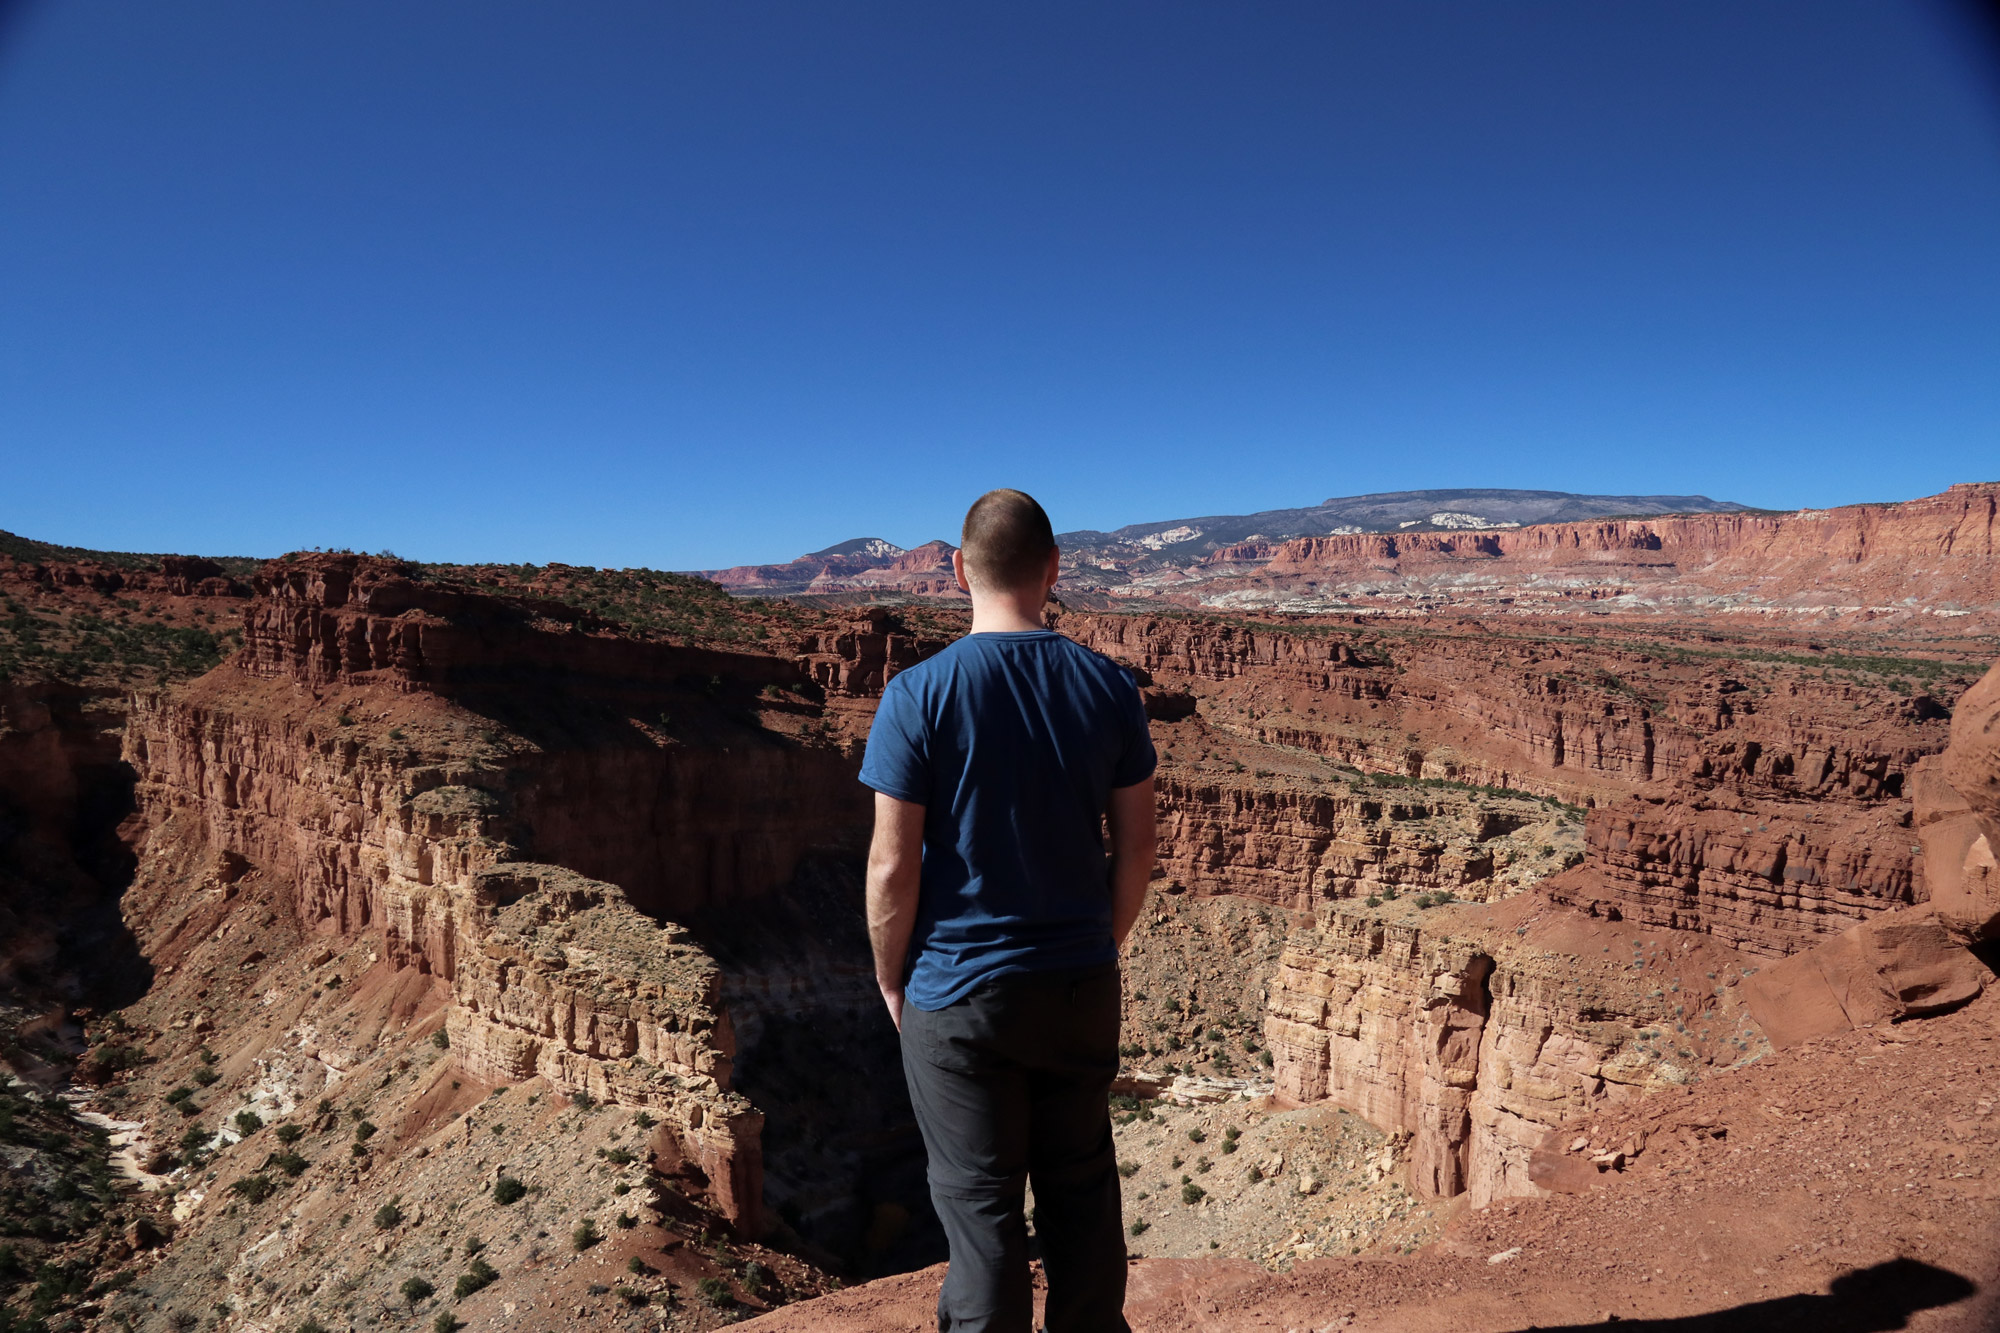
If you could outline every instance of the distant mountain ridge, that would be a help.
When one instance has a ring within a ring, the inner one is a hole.
[[[1111,531],[1073,530],[1057,534],[1073,587],[1079,574],[1093,580],[1099,571],[1134,575],[1197,563],[1218,550],[1244,542],[1380,532],[1426,532],[1504,529],[1614,517],[1751,512],[1751,506],[1694,495],[1588,495],[1556,491],[1474,488],[1417,490],[1330,498],[1316,506],[1134,523]],[[956,594],[948,563],[952,544],[938,539],[907,550],[877,536],[847,540],[786,562],[695,572],[735,591],[774,594],[901,592],[919,595]]]
[[[1334,497],[1310,507],[1261,511],[1245,515],[1217,515],[1132,524],[1111,531],[1077,530],[1057,536],[1065,549],[1134,546],[1181,555],[1206,554],[1218,547],[1256,538],[1283,540],[1296,537],[1394,531],[1430,531],[1512,527],[1616,517],[1650,517],[1668,514],[1746,512],[1752,507],[1698,495],[1590,495],[1556,491],[1474,488],[1421,490]]]

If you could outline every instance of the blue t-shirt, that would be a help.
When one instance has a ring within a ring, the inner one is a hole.
[[[1108,864],[1101,823],[1111,790],[1144,781],[1157,766],[1142,701],[1133,678],[1116,663],[1049,630],[972,634],[890,679],[872,726],[859,779],[873,790],[927,807],[919,905],[911,945],[906,1001],[925,1011],[946,1008],[986,980],[1004,974],[1087,966],[1115,960]]]

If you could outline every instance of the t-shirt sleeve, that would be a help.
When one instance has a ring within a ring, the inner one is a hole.
[[[872,723],[859,776],[861,783],[884,795],[918,804],[928,804],[931,797],[930,733],[917,692],[908,686],[900,675],[888,683]]]
[[[1127,787],[1143,781],[1154,773],[1157,766],[1157,757],[1151,738],[1142,696],[1133,678],[1122,670],[1118,674],[1122,686],[1121,705],[1125,736],[1124,748],[1113,771],[1112,784],[1114,788]]]

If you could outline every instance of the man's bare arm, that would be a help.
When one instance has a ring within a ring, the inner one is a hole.
[[[1114,939],[1121,949],[1139,916],[1155,862],[1156,817],[1153,779],[1151,775],[1139,783],[1112,790],[1107,814],[1112,854],[1110,873]]]
[[[903,1005],[903,983],[908,947],[914,927],[918,905],[925,806],[877,793],[875,797],[875,821],[868,861],[866,893],[866,913],[878,984],[893,1022],[899,1031]]]

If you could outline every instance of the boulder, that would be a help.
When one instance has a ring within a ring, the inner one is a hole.
[[[1742,983],[1744,1002],[1776,1048],[1781,1049],[1843,1030],[1942,1012],[1975,998],[1993,977],[1992,971],[1960,943],[1932,911],[1917,909],[1883,915],[1846,931],[1829,942],[1765,968]]]

